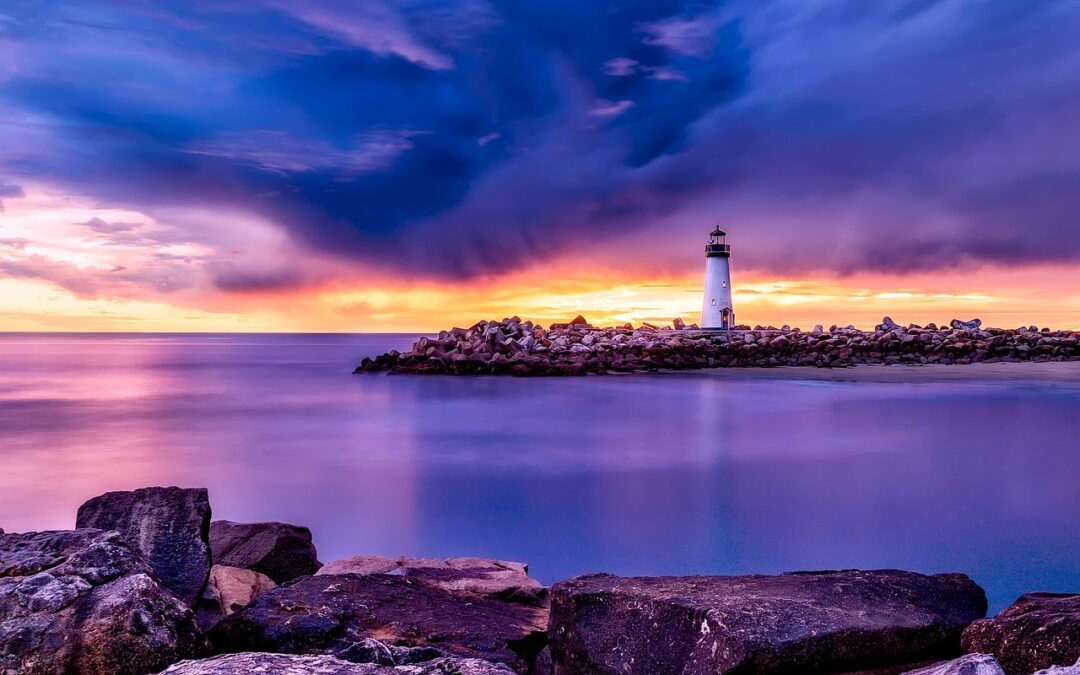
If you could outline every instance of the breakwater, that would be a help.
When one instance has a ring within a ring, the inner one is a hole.
[[[886,316],[871,332],[850,326],[814,327],[810,332],[790,327],[739,326],[729,331],[703,331],[678,320],[669,329],[646,325],[596,328],[580,317],[569,323],[546,327],[514,316],[500,321],[481,321],[468,328],[455,328],[440,332],[437,337],[420,337],[407,354],[393,351],[364,359],[355,371],[430,374],[580,375],[732,367],[810,366],[828,368],[848,367],[863,364],[963,364],[983,362],[1064,361],[1080,359],[1080,332],[1031,326],[1012,329],[983,327],[980,320],[952,320],[948,326],[899,325]]]

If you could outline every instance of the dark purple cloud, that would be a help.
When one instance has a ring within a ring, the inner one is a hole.
[[[658,249],[678,246],[695,265],[701,232],[722,218],[745,252],[744,263],[768,270],[926,270],[980,262],[1015,264],[1080,260],[1080,7],[1068,0],[1017,3],[1006,0],[918,0],[875,3],[741,0],[733,2],[561,0],[527,4],[510,0],[434,0],[295,3],[277,0],[134,3],[99,0],[81,3],[30,2],[0,10],[0,51],[14,66],[0,71],[0,150],[0,171],[149,214],[186,205],[250,213],[281,225],[299,242],[332,256],[398,269],[403,276],[447,278],[490,274],[579,247],[615,245],[628,230],[650,233]],[[214,277],[225,290],[279,288],[305,282],[295,270],[243,271],[222,267]],[[103,222],[90,230],[118,239],[140,232]]]

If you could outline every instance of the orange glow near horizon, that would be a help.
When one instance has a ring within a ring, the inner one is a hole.
[[[596,325],[650,322],[661,326],[680,316],[690,324],[699,320],[704,260],[678,246],[654,246],[640,231],[622,240],[623,247],[584,248],[513,272],[455,283],[432,281],[408,282],[377,269],[330,258],[299,245],[273,224],[239,214],[190,209],[160,212],[157,219],[138,212],[103,208],[83,200],[32,187],[23,198],[8,200],[0,219],[0,331],[321,332],[429,332],[515,314],[545,324],[583,315]],[[1075,283],[1076,269],[1070,266],[986,267],[907,275],[780,274],[740,269],[737,257],[734,261],[735,310],[740,323],[810,328],[815,324],[872,327],[886,314],[904,325],[980,317],[986,324],[1007,327],[1033,325],[1080,329],[1080,287]],[[281,270],[296,272],[297,282],[278,290],[223,291],[212,280],[223,269],[259,278]]]
[[[429,332],[515,314],[545,324],[582,314],[596,325],[650,322],[661,326],[680,316],[690,324],[699,320],[701,283],[697,278],[623,278],[616,274],[572,278],[557,264],[546,270],[453,285],[429,283],[405,285],[396,282],[352,284],[337,282],[312,290],[277,293],[238,293],[189,298],[181,305],[158,301],[80,297],[41,281],[0,279],[0,331],[166,331],[343,332]],[[735,304],[740,323],[798,326],[809,330],[814,324],[871,327],[887,314],[900,323],[945,322],[953,318],[981,317],[987,325],[1010,327],[1029,324],[1074,329],[1080,327],[1080,290],[1054,285],[1069,275],[1066,269],[1042,268],[1015,270],[996,269],[952,275],[926,275],[902,277],[864,276],[843,278],[785,279],[747,273],[735,279]]]

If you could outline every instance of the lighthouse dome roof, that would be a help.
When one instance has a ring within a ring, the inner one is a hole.
[[[725,237],[727,233],[723,231],[718,227],[716,227],[710,234],[711,237]]]

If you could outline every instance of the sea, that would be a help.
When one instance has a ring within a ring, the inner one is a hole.
[[[813,378],[800,371],[731,371],[553,378],[354,375],[351,370],[365,356],[410,347],[415,334],[60,334],[0,333],[0,526],[9,532],[72,528],[78,504],[102,492],[156,485],[206,486],[216,519],[288,522],[310,526],[323,562],[361,554],[440,557],[479,556],[528,562],[533,576],[546,583],[597,570],[626,575],[745,574],[821,569],[882,568],[967,573],[986,589],[993,612],[1027,591],[1080,592],[1080,378],[908,378],[898,366],[887,381]]]

